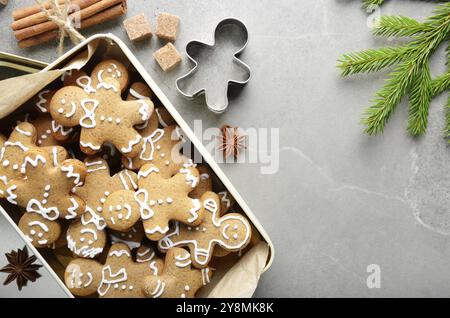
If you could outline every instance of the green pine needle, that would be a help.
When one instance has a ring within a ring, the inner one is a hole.
[[[395,64],[407,58],[411,50],[409,47],[384,47],[386,48],[370,49],[364,51],[345,54],[338,60],[339,64],[338,65],[342,72],[342,76],[348,76],[353,74],[374,72]]]
[[[418,73],[417,76],[411,85],[411,90],[409,94],[409,101],[410,103],[408,121],[408,132],[412,135],[416,136],[424,134],[426,131],[428,120],[428,114],[432,96],[431,74],[427,61],[421,68]]]
[[[447,99],[446,110],[445,126],[444,131],[444,137],[449,138],[450,138],[450,93]]]
[[[428,26],[426,24],[420,23],[414,19],[408,17],[402,16],[383,16],[376,21],[373,30],[373,34],[377,36],[396,37],[407,37],[422,33],[428,30]]]
[[[376,8],[381,6],[384,2],[384,0],[363,0],[363,8],[371,12],[376,9]]]
[[[386,83],[377,93],[372,105],[365,111],[365,115],[362,121],[366,126],[365,131],[370,135],[383,132],[385,126],[396,107],[405,96],[409,93],[409,105],[408,132],[415,136],[424,134],[427,128],[428,112],[431,98],[449,89],[450,85],[450,70],[432,80],[428,62],[430,57],[441,43],[449,39],[450,31],[450,2],[439,5],[431,16],[422,23],[410,18],[398,16],[381,18],[374,31],[375,35],[392,36],[411,36],[413,41],[398,47],[388,47],[344,54],[338,59],[338,66],[341,70],[343,76],[377,71],[390,66],[395,66],[394,70],[390,73]],[[447,126],[447,131],[450,137],[450,110],[449,110]]]
[[[432,80],[431,84],[432,88],[432,96],[434,97],[440,94],[449,89],[450,85],[450,71],[447,71],[447,72],[439,76]]]

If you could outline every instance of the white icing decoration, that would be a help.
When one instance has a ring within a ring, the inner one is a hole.
[[[166,228],[162,228],[159,226],[157,226],[151,229],[145,229],[145,232],[148,234],[153,234],[157,232],[162,233],[160,234],[164,234],[168,232],[169,230],[169,226],[164,227]]]
[[[140,99],[150,99],[150,97],[139,94],[137,91],[132,88],[130,88],[129,91],[130,95],[134,97],[134,98],[139,100]]]
[[[92,128],[96,127],[95,114],[95,112],[99,105],[99,101],[92,99],[86,99],[81,101],[81,106],[85,113],[85,114],[80,120],[80,125],[84,128]],[[88,103],[94,105],[90,108],[87,107]],[[85,122],[88,121],[87,123]]]
[[[21,129],[19,126],[16,126],[15,130],[24,135],[30,137],[32,136],[32,133]]]
[[[202,277],[203,285],[208,285],[206,284],[210,283],[209,274],[209,268],[204,268],[200,271],[202,272]]]
[[[27,212],[32,212],[37,213],[41,215],[46,219],[53,221],[59,218],[60,213],[57,207],[51,207],[47,208],[42,205],[41,202],[35,199],[31,199],[28,203],[26,208]]]
[[[70,112],[68,112],[65,116],[66,118],[70,118],[70,117],[74,116],[75,112],[76,114],[76,109],[77,109],[76,105],[72,100],[71,104],[71,108]]]
[[[84,164],[88,167],[99,166],[95,168],[89,168],[87,171],[87,173],[90,173],[101,170],[108,170],[106,166],[105,165],[104,166],[102,161],[98,161],[94,162],[88,162]]]
[[[189,211],[192,216],[192,217],[187,220],[190,223],[195,222],[198,218],[199,217],[197,211],[199,211],[201,207],[201,204],[199,200],[197,199],[192,199],[192,202],[193,206]]]
[[[111,285],[118,283],[127,281],[128,277],[127,278],[127,273],[125,268],[121,268],[117,273],[112,273],[112,270],[109,264],[108,266],[103,267],[102,272],[102,280],[97,290],[100,296],[104,296],[108,291]]]
[[[245,236],[238,245],[231,246],[219,238],[214,238],[209,241],[207,249],[199,248],[197,240],[182,240],[174,243],[171,239],[172,236],[179,236],[179,229],[180,225],[177,221],[175,224],[175,230],[171,233],[168,234],[158,242],[158,247],[162,250],[166,250],[173,247],[184,246],[193,244],[194,258],[197,264],[204,267],[208,262],[213,245],[216,243],[220,246],[226,249],[233,250],[239,249],[247,243],[250,237],[251,230],[250,227],[243,217],[232,215],[226,215],[221,218],[218,216],[219,207],[214,199],[208,199],[203,202],[204,207],[208,212],[212,213],[212,220],[213,224],[216,228],[220,228],[223,223],[231,219],[234,220],[238,220],[245,228]]]
[[[139,113],[141,116],[142,121],[146,121],[147,120],[150,118],[150,108],[146,101],[144,100],[138,100],[137,102],[141,105],[139,109]]]
[[[88,280],[88,281],[82,286],[86,288],[87,287],[91,285],[89,284],[91,284],[93,280],[93,276],[91,272],[87,272]]]
[[[58,162],[58,157],[57,153],[58,151],[57,147],[53,147],[52,150],[52,155],[53,163],[54,167],[57,167],[59,163]]]
[[[89,148],[95,151],[96,151],[100,150],[101,146],[98,146],[93,144],[89,142],[84,142],[80,140],[80,143],[82,147]]]
[[[157,276],[158,274],[158,268],[156,266],[156,261],[152,261],[150,264],[150,268],[152,269],[153,273],[153,275]]]
[[[38,221],[33,221],[28,224],[29,227],[36,226],[40,227],[44,232],[48,233],[49,231],[49,229],[46,224],[43,223]]]
[[[161,171],[156,167],[152,166],[145,170],[145,171],[141,169],[138,174],[138,179],[142,178],[146,178],[152,173],[158,173]]]
[[[82,234],[86,234],[87,233],[91,234],[94,240],[97,241],[98,239],[98,237],[96,231],[92,230],[93,229],[84,228],[80,230],[81,235]]]
[[[110,256],[121,257],[123,255],[127,255],[125,256],[131,257],[130,253],[126,250],[115,250],[111,252],[107,255]]]
[[[97,256],[99,254],[103,252],[103,248],[102,247],[98,247],[96,248],[85,245],[79,248],[77,248],[76,243],[76,241],[71,238],[70,235],[67,235],[67,240],[68,244],[67,245],[70,251],[71,251],[76,254],[86,258],[93,258]]]
[[[35,169],[38,165],[40,161],[41,162],[44,164],[46,163],[46,159],[41,155],[36,155],[36,156],[33,160],[31,157],[27,156],[24,158],[24,161],[21,167],[21,171],[24,175],[26,173],[27,167],[28,164],[32,165]]]
[[[52,129],[53,133],[61,133],[61,135],[66,136],[73,132],[73,128],[70,128],[66,129],[61,125],[56,123],[56,121],[52,120],[51,125],[52,123]]]
[[[147,203],[149,199],[149,195],[146,189],[139,189],[135,194],[134,196],[135,200],[139,205],[140,209],[140,213],[142,220],[146,220],[151,218],[154,214],[154,212]],[[140,197],[141,195],[145,196],[141,199]]]
[[[38,109],[43,113],[47,113],[49,111],[44,107],[41,105],[47,102],[47,99],[43,96],[46,94],[50,92],[50,90],[42,90],[38,95],[39,101],[35,104]]]
[[[198,177],[197,177],[193,175],[191,170],[186,168],[181,168],[179,171],[180,173],[185,174],[186,183],[190,184],[193,187],[191,188],[195,188],[198,184],[199,180]]]
[[[156,129],[152,134],[147,137],[144,138],[144,141],[143,148],[139,157],[141,160],[148,161],[152,161],[154,158],[155,143],[159,141],[164,135],[164,130],[160,129]],[[148,156],[144,156],[147,151],[147,144],[151,145],[150,146],[150,153]]]
[[[92,81],[90,77],[86,76],[80,76],[76,81],[77,85],[78,85],[83,88],[85,92],[89,94],[91,93],[95,93],[96,91],[92,86]],[[81,81],[86,80],[87,82],[86,84]]]
[[[80,178],[81,178],[80,174],[74,172],[74,167],[73,165],[69,165],[67,166],[63,166],[61,167],[61,171],[65,172],[67,177],[69,179],[73,177],[75,180],[74,179],[74,184],[78,185],[80,182]]]
[[[154,298],[158,298],[164,293],[165,287],[165,283],[160,280],[158,280],[157,285],[155,289],[151,294],[153,297]]]
[[[81,221],[83,225],[87,225],[91,223],[95,225],[98,230],[101,231],[106,228],[106,223],[105,219],[94,212],[91,208],[87,207],[86,206],[86,210],[81,217]],[[90,217],[87,221],[88,216],[90,216]]]
[[[15,184],[6,189],[6,193],[8,196],[7,195],[6,200],[11,203],[17,205],[17,200],[16,202],[17,196],[14,192],[17,188],[17,186]]]
[[[159,122],[161,125],[161,126],[165,128],[169,126],[168,125],[167,122],[166,124],[162,117],[159,111],[159,109],[155,108],[155,111],[157,115]]]
[[[127,148],[123,147],[121,149],[122,153],[129,153],[131,152],[133,147],[139,143],[141,141],[142,137],[141,135],[136,135],[136,138],[133,140],[129,141],[128,146]]]

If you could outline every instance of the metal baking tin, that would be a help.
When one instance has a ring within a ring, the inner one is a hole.
[[[49,65],[44,68],[43,71],[49,71],[67,63],[81,50],[85,48],[90,43],[96,40],[100,39],[117,45],[142,77],[146,83],[161,102],[163,106],[167,109],[186,136],[193,144],[213,171],[236,201],[261,237],[267,244],[269,248],[269,254],[263,272],[267,271],[273,263],[275,253],[273,244],[269,236],[255,215],[251,210],[242,197],[208,151],[176,109],[152,78],[126,45],[119,38],[112,34],[97,34],[89,38],[77,45],[69,51]],[[22,232],[0,204],[0,214],[3,214],[6,219],[22,238],[27,247],[35,254],[43,265],[51,274],[59,284],[63,291],[70,297],[74,297],[48,263],[39,251],[27,240]],[[45,65],[45,63],[39,62],[37,63]]]
[[[214,31],[214,41],[211,45],[200,41],[192,41],[187,44],[186,49],[186,53],[189,59],[193,62],[194,66],[188,73],[176,79],[176,88],[181,95],[188,99],[192,99],[205,93],[205,98],[208,109],[215,113],[220,114],[224,112],[227,108],[229,103],[228,100],[228,91],[230,86],[233,85],[243,87],[248,83],[251,77],[251,70],[249,66],[241,60],[240,61],[239,57],[246,47],[248,43],[249,34],[247,28],[243,22],[236,18],[226,18],[219,22]],[[243,46],[233,55],[233,62],[235,63],[244,69],[247,75],[247,80],[239,81],[229,79],[226,86],[223,91],[225,104],[223,105],[211,105],[208,101],[206,88],[202,88],[192,94],[188,94],[180,88],[180,81],[191,77],[198,71],[198,63],[191,55],[192,48],[200,46],[200,47],[213,48],[216,46],[215,40],[218,32],[223,27],[230,24],[235,25],[240,28],[245,39]]]
[[[18,56],[10,53],[0,52],[0,67],[4,67],[17,70],[23,72],[28,73],[32,73],[39,72],[49,64],[43,62],[23,57]]]

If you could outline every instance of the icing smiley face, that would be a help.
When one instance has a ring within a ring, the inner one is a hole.
[[[106,234],[103,230],[104,226],[98,228],[94,222],[89,223],[83,218],[86,213],[85,213],[80,220],[73,221],[69,227],[67,231],[67,236],[68,248],[75,254],[81,257],[88,258],[93,258],[102,253],[104,247],[106,243]]]
[[[212,192],[206,192],[201,199],[206,212],[204,220],[199,226],[189,226],[176,222],[173,230],[158,242],[158,248],[164,252],[174,247],[182,247],[186,246],[190,249],[194,266],[201,268],[205,267],[209,262],[214,254],[215,247],[218,246],[221,252],[235,252],[240,251],[245,248],[250,241],[251,237],[251,229],[250,224],[244,216],[236,213],[228,213],[221,217],[221,201],[218,195]]]
[[[243,245],[243,244],[248,238],[249,229],[247,224],[241,220],[237,218],[228,218],[228,216],[222,217],[220,228],[221,228],[222,238],[221,243],[229,247],[234,248],[238,248]]]
[[[101,62],[96,66],[92,72],[92,83],[94,87],[100,83],[104,82],[106,78],[113,78],[119,82],[121,93],[128,87],[129,83],[129,76],[128,71],[124,64],[116,60],[109,59],[111,60],[106,60]]]
[[[61,234],[61,227],[59,223],[54,221],[47,220],[39,214],[35,213],[25,213],[21,218],[18,225],[26,237],[34,246],[38,248],[47,247],[57,241]]]
[[[82,296],[87,296],[91,295],[95,293],[99,284],[101,280],[101,272],[102,266],[96,262],[85,262],[81,259],[76,259],[70,263],[67,267],[65,271],[65,281],[67,286],[75,295]]]

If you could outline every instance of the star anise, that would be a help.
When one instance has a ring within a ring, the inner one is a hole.
[[[224,125],[221,129],[222,135],[217,137],[220,143],[217,148],[218,151],[223,151],[225,157],[233,156],[236,158],[238,157],[242,149],[247,149],[246,142],[246,135],[244,135],[240,132],[238,127],[232,127],[228,125]]]
[[[29,256],[28,251],[25,245],[23,249],[13,250],[9,253],[5,253],[5,255],[9,263],[9,264],[0,269],[0,272],[8,273],[9,274],[5,280],[3,285],[11,284],[15,279],[19,290],[26,286],[28,281],[34,282],[41,276],[38,272],[38,270],[42,265],[33,264],[37,259],[35,255]]]

